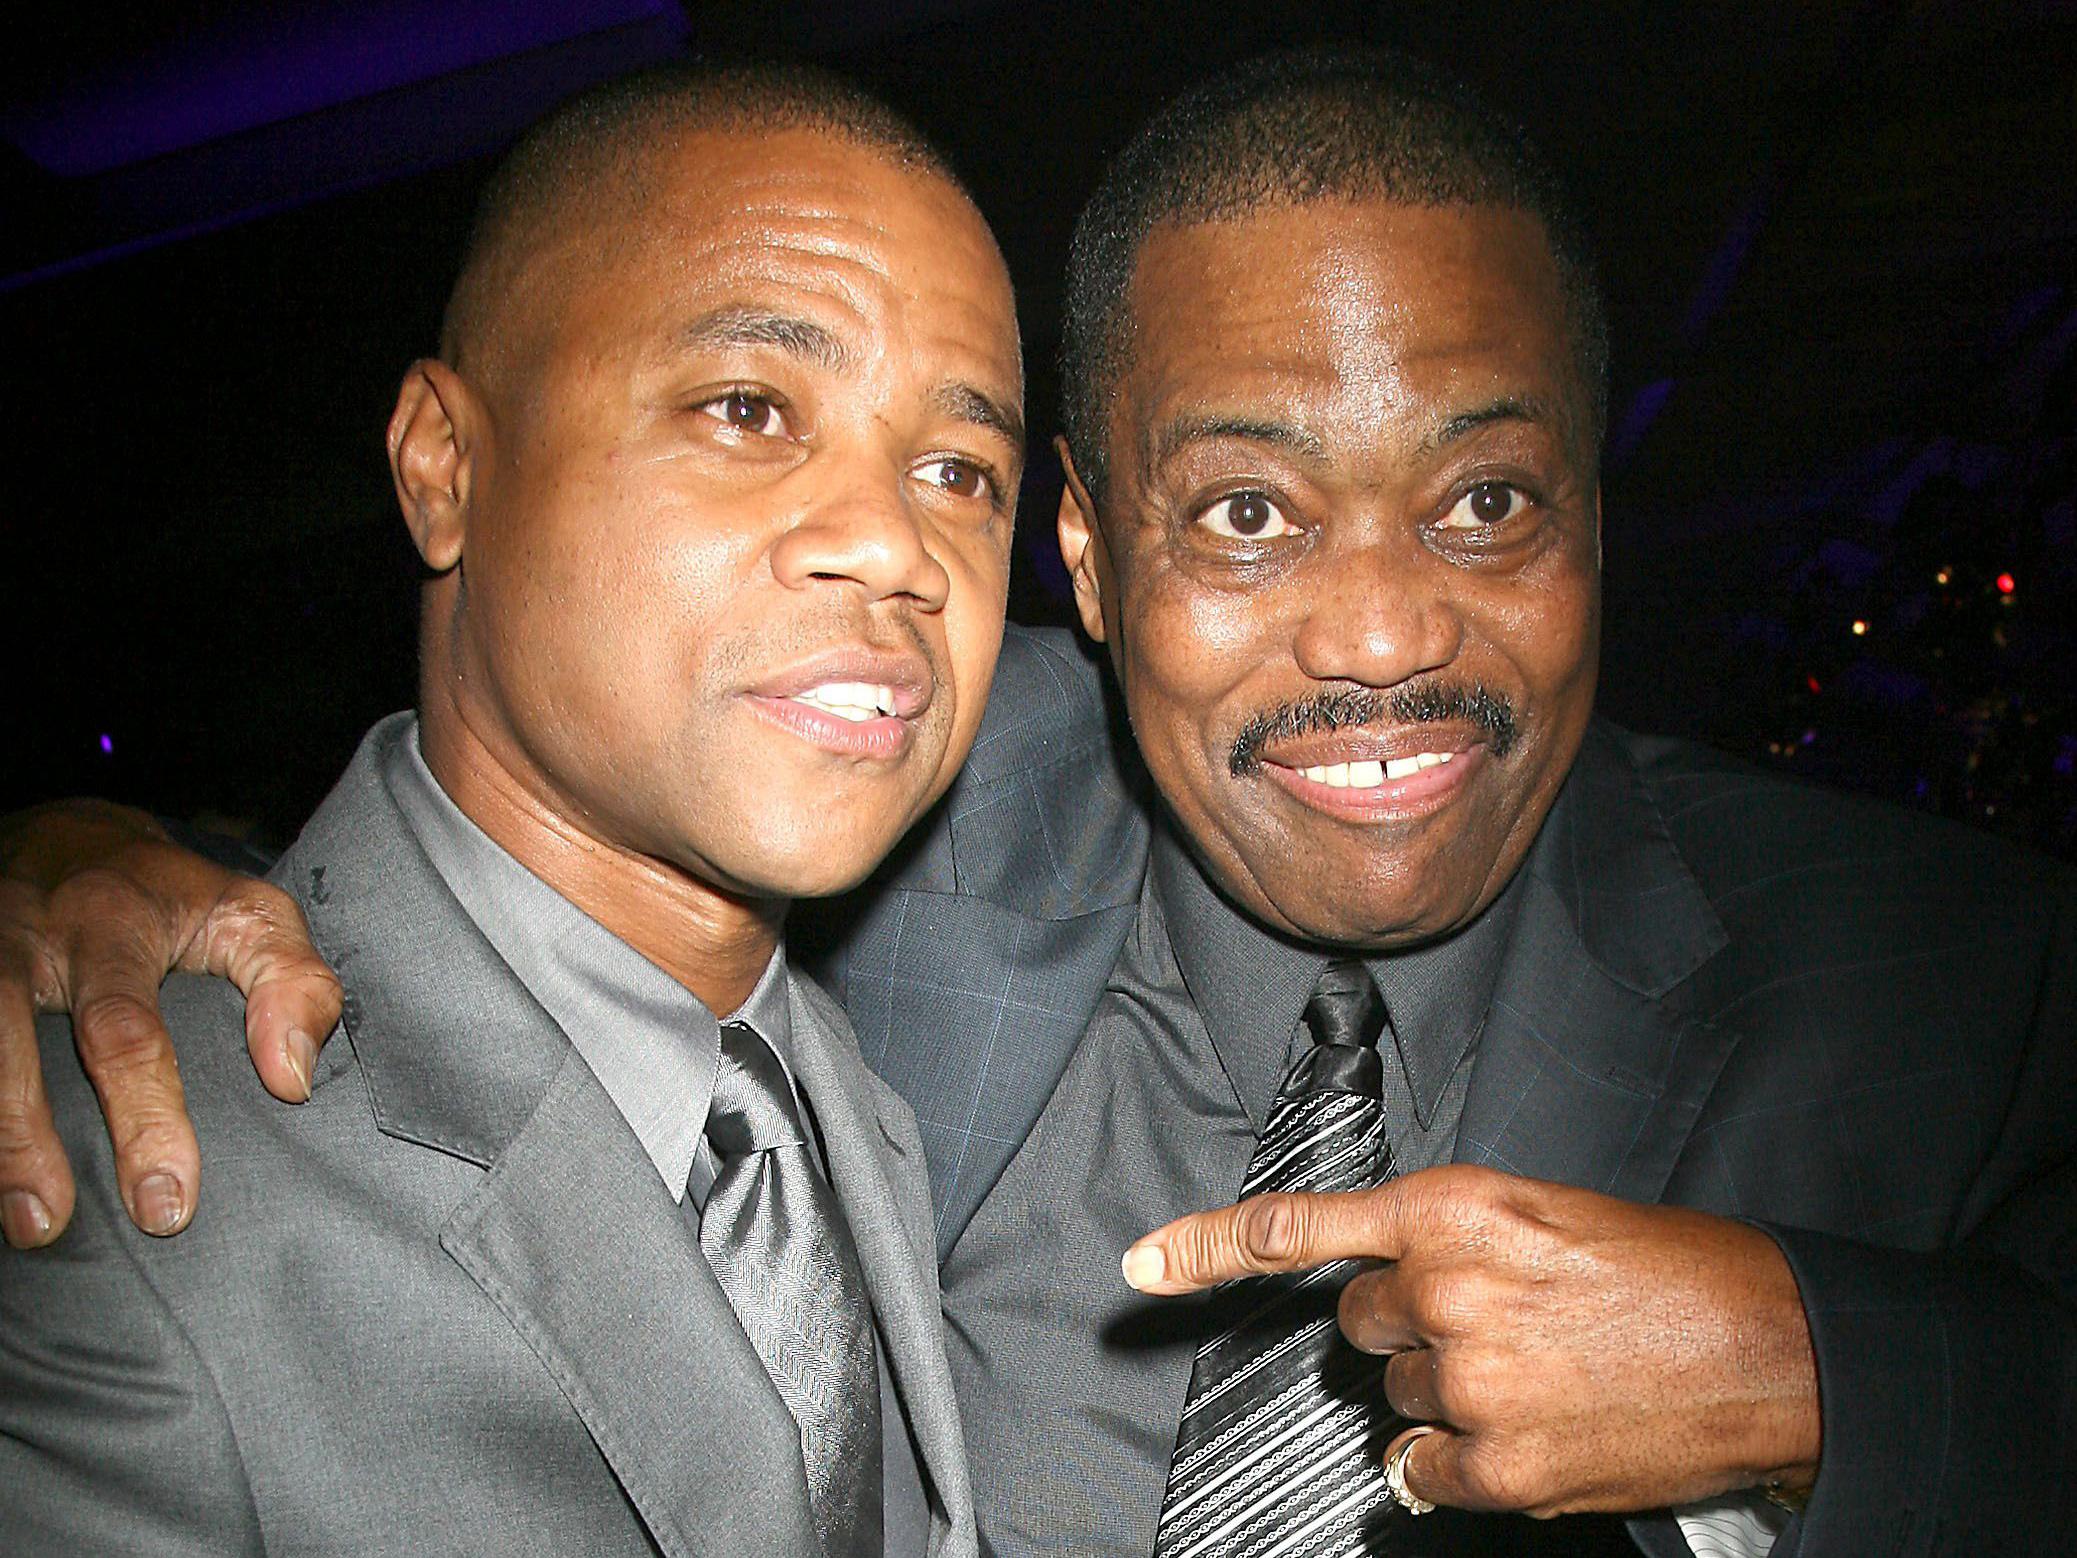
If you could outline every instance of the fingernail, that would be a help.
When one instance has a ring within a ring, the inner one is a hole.
[[[312,1094],[312,1078],[318,1050],[311,1036],[299,1027],[289,1030],[286,1041],[287,1061],[301,1086],[304,1101],[308,1101]]]
[[[19,1248],[40,1246],[50,1238],[51,1222],[49,1211],[39,1197],[27,1191],[10,1191],[0,1201],[0,1225],[9,1244]]]
[[[146,1232],[156,1235],[172,1234],[179,1226],[185,1209],[181,1186],[172,1175],[162,1172],[152,1174],[139,1183],[135,1190],[134,1209],[138,1223]]]
[[[1166,1266],[1163,1250],[1157,1245],[1134,1245],[1125,1252],[1122,1263],[1123,1274],[1127,1282],[1136,1289],[1144,1291],[1163,1280]]]

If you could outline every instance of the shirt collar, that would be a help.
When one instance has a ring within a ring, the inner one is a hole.
[[[1304,1007],[1335,950],[1269,931],[1224,898],[1165,821],[1152,843],[1151,883],[1161,902],[1179,971],[1243,1105],[1259,1133],[1290,1062],[1310,1041],[1300,1027]],[[1483,1025],[1521,895],[1512,881],[1490,908],[1463,931],[1418,948],[1364,959],[1385,998],[1390,1027],[1421,1126],[1427,1129],[1448,1082],[1471,1051]]]
[[[423,761],[414,724],[410,738],[391,747],[385,775],[407,821],[437,871],[477,928],[578,1051],[626,1120],[674,1199],[682,1197],[700,1149],[719,1060],[719,1020],[690,991],[550,887],[481,830],[446,794]],[[782,947],[776,950],[752,992],[732,1018],[753,1027],[791,1068],[790,975]]]

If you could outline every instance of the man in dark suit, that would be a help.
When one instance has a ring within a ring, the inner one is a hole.
[[[10,1553],[670,1553],[692,1558],[970,1558],[977,1547],[956,1403],[943,1349],[923,1156],[908,1106],[866,1069],[839,1008],[787,962],[780,935],[790,898],[854,887],[945,790],[974,737],[999,643],[1020,438],[1021,366],[1009,280],[986,224],[921,136],[876,102],[810,71],[693,69],[640,76],[586,93],[528,132],[489,182],[438,350],[406,372],[386,439],[399,505],[423,564],[420,708],[382,721],[275,871],[344,980],[344,1037],[304,1073],[305,1108],[256,1111],[236,1000],[217,981],[177,980],[165,993],[197,1124],[239,1146],[186,1239],[157,1241],[132,1228],[90,1089],[68,1063],[51,1092],[84,1186],[74,1234],[52,1257],[0,1250],[0,1544]],[[43,1023],[46,1055],[70,1052],[69,1023]]]
[[[1172,1293],[1229,1273],[1371,1254],[1394,1264],[1347,1287],[1341,1317],[1358,1345],[1391,1353],[1382,1391],[1429,1435],[1396,1434],[1397,1499],[1479,1510],[1639,1512],[1627,1525],[1440,1514],[1386,1526],[1405,1551],[1646,1550],[1810,1555],[2061,1550],[2077,1407],[2069,1116],[2077,1101],[2068,880],[2057,870],[1948,829],[1834,799],[1594,723],[1601,358],[1598,305],[1568,222],[1536,165],[1457,93],[1391,60],[1296,61],[1240,71],[1173,107],[1124,154],[1083,217],[1070,275],[1068,486],[1060,526],[1085,625],[1105,645],[1162,809],[1152,821],[1105,729],[1104,687],[1071,644],[1013,632],[976,751],[941,812],[827,929],[826,967],[873,1065],[915,1105],[931,1165],[952,1360],[965,1407],[985,1539],[1000,1551],[1148,1552],[1174,1514],[1176,1423],[1195,1411],[1202,1310],[1145,1299],[1117,1279]],[[1235,1198],[1308,1052],[1324,974],[1355,962],[1383,996],[1370,1036],[1396,1182],[1336,1199],[1275,1198],[1135,1244],[1146,1227]],[[1293,1539],[1273,1524],[1247,1553]]]

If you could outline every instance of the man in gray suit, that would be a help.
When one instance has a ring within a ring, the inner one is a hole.
[[[164,1008],[189,1060],[186,1100],[204,1137],[235,1143],[188,1238],[159,1242],[132,1228],[91,1093],[55,1068],[54,1113],[83,1173],[73,1237],[52,1256],[0,1255],[0,1519],[8,1552],[648,1552],[789,1558],[972,1553],[973,1512],[941,1337],[923,1156],[910,1109],[865,1069],[842,1012],[788,964],[779,936],[789,899],[853,886],[944,791],[973,742],[999,644],[1020,443],[1021,369],[1008,279],[985,223],[927,145],[880,105],[812,73],[761,71],[654,75],[587,94],[529,133],[490,184],[435,357],[408,370],[387,435],[398,501],[425,568],[420,713],[381,722],[276,871],[344,981],[345,1038],[305,1070],[305,1109],[264,1109],[233,1043],[241,1012],[215,982],[176,982]],[[70,1048],[68,1024],[48,1023],[46,1054]]]

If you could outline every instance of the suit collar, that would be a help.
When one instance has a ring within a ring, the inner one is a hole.
[[[378,723],[364,740],[347,771],[276,868],[275,877],[303,903],[315,943],[345,984],[344,1030],[370,1091],[377,1126],[386,1134],[488,1167],[532,1117],[569,1052],[568,1041],[483,937],[428,858],[382,777],[396,744],[411,738],[412,718],[402,713]]]
[[[1456,1157],[1638,1200],[1656,1200],[1738,1035],[1691,1017],[1681,996],[1682,984],[1727,942],[1723,926],[1673,844],[1655,800],[1615,732],[1592,726],[1568,781],[1523,870],[1522,906],[1499,973],[1460,1127]]]
[[[437,873],[494,952],[580,1053],[635,1132],[673,1198],[682,1197],[695,1164],[720,1059],[717,1015],[669,974],[561,894],[481,830],[443,790],[423,761],[414,730],[386,746],[381,781]],[[786,1054],[786,956],[776,949],[762,978],[737,1014]]]

